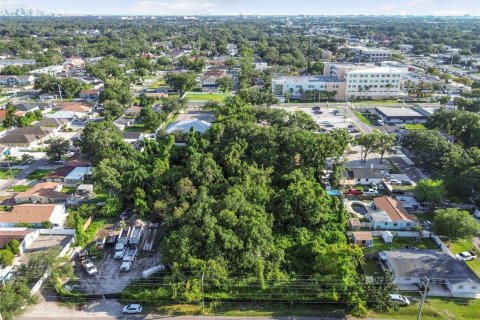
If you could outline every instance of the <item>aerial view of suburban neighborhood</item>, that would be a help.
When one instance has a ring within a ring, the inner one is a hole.
[[[480,0],[314,1],[254,0],[127,0],[105,1],[0,0],[0,320],[96,319],[231,320],[323,320],[394,319],[480,320]]]

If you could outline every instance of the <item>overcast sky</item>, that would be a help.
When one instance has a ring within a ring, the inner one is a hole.
[[[341,1],[323,0],[0,0],[0,9],[14,9],[18,8],[33,9],[39,9],[46,12],[80,14],[99,14],[103,15],[116,14],[175,15],[194,14],[198,15],[207,14],[222,14],[235,15],[239,14],[284,15],[306,14],[315,15],[347,15],[358,14],[381,15],[462,15],[466,14],[480,16],[480,0],[345,0]]]

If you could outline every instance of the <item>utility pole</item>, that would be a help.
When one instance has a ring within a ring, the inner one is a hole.
[[[202,300],[201,305],[202,303],[202,313],[204,309],[204,272],[202,272],[201,279],[201,286]]]
[[[63,99],[61,89],[60,84],[56,84],[58,85],[58,89],[61,101],[63,102]]]
[[[7,162],[9,169],[10,174],[12,181],[14,191],[15,189],[15,179],[14,179],[10,165],[10,161],[8,159]]]
[[[421,302],[419,311],[417,315],[417,320],[419,320],[421,319],[421,315],[423,308],[426,297],[428,291],[429,283],[429,279],[426,277],[425,276],[424,289],[422,296],[422,300]]]

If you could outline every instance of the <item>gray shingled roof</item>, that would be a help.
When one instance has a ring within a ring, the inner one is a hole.
[[[394,251],[383,251],[380,256],[387,257],[395,271],[395,275],[399,277],[426,277],[430,279],[445,279],[452,283],[474,282],[480,284],[480,279],[468,266],[465,262],[458,260],[439,250],[398,250]]]

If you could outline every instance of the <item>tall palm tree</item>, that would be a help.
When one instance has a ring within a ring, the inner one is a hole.
[[[388,82],[390,83],[387,83],[385,87],[388,89],[387,99],[391,98],[390,97],[390,90],[393,86],[392,83]]]

